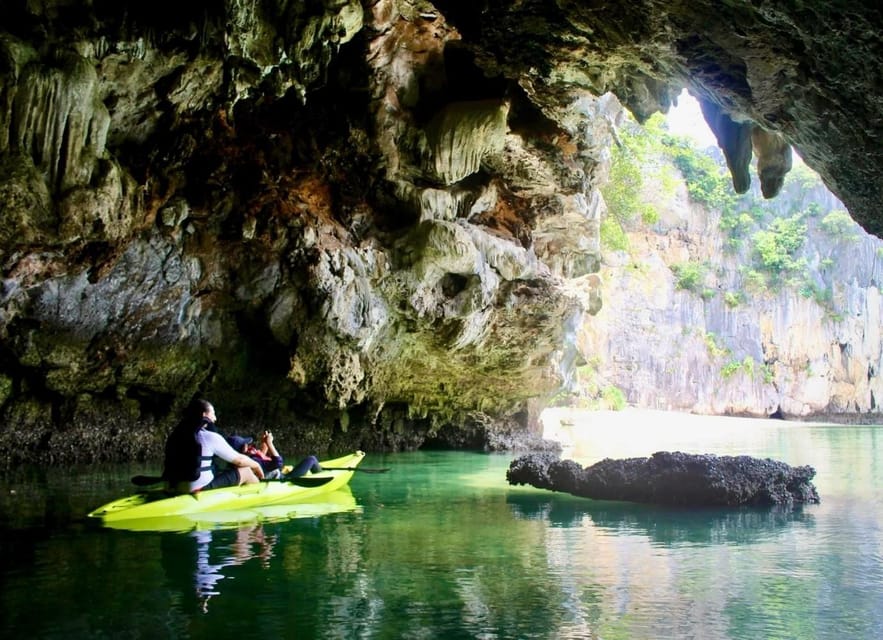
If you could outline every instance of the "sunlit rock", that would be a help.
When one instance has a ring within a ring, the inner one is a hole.
[[[780,191],[784,183],[785,176],[792,167],[791,147],[781,135],[766,130],[758,126],[754,126],[751,133],[752,148],[757,157],[757,170],[762,192],[765,198],[775,197]]]
[[[732,177],[734,190],[740,194],[748,191],[751,181],[749,172],[752,155],[752,135],[753,125],[749,122],[736,122],[718,105],[708,99],[699,99],[700,104],[704,119],[715,136],[719,146],[722,150]]]
[[[429,123],[426,133],[429,156],[427,170],[444,184],[451,185],[477,172],[483,159],[489,154],[502,150],[507,129],[508,102],[495,100],[472,102],[459,102],[446,105]]]

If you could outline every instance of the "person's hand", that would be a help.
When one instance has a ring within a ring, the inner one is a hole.
[[[262,467],[259,463],[255,462],[253,467],[252,468],[255,473],[256,476],[260,479],[264,479],[265,475]]]
[[[274,439],[273,435],[271,431],[268,430],[264,432],[263,439],[269,446],[273,443]]]

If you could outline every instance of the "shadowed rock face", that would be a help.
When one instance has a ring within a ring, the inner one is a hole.
[[[584,469],[572,460],[559,460],[552,454],[533,454],[520,457],[512,462],[506,475],[509,484],[525,484],[594,499],[691,506],[782,505],[820,502],[817,490],[811,481],[816,471],[810,466],[793,467],[778,461],[741,456],[694,455],[677,452],[657,452],[650,457],[618,460],[606,459]]]
[[[499,433],[535,432],[537,411],[573,375],[575,327],[602,305],[598,292],[600,196],[622,103],[641,119],[667,106],[685,85],[715,109],[737,189],[746,185],[750,158],[756,155],[765,195],[775,194],[794,145],[871,232],[880,232],[880,112],[874,62],[880,51],[879,10],[820,2],[785,10],[749,2],[716,3],[430,2],[395,0],[323,2],[57,2],[4,2],[0,41],[0,453],[5,461],[127,459],[156,456],[181,407],[197,393],[214,399],[224,422],[242,431],[271,424],[290,450],[414,448],[430,438],[500,443]]]
[[[485,70],[516,78],[534,100],[545,106],[555,105],[573,87],[589,88],[596,93],[612,91],[640,119],[668,107],[683,86],[750,135],[755,125],[794,146],[869,233],[880,236],[883,226],[877,205],[883,194],[883,150],[872,141],[880,139],[883,116],[876,69],[883,43],[883,11],[877,3],[809,1],[793,4],[740,1],[723,3],[710,0],[641,0],[625,3],[558,2],[489,0],[477,3],[438,0],[436,4],[461,33]],[[712,117],[707,121],[720,139],[733,140],[732,125]],[[736,155],[751,154],[742,141]],[[740,185],[746,176],[734,173],[734,178]],[[773,194],[775,189],[767,186],[763,192]]]

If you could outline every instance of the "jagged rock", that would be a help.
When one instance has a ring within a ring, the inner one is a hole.
[[[772,198],[778,195],[784,183],[785,175],[792,169],[792,153],[790,145],[781,135],[766,130],[756,124],[751,131],[751,140],[752,148],[757,157],[757,169],[762,194],[766,198]]]
[[[751,181],[749,172],[752,155],[752,133],[753,125],[749,122],[735,122],[721,106],[707,99],[700,99],[699,102],[703,116],[715,136],[719,146],[723,152],[728,167],[730,171],[735,192],[740,194],[748,192]]]
[[[790,505],[796,503],[819,503],[819,495],[811,481],[816,471],[810,466],[792,467],[782,462],[745,456],[696,455],[679,452],[656,452],[650,458],[606,459],[583,469],[572,460],[560,460],[550,454],[530,454],[514,460],[507,471],[507,479],[510,484],[525,484],[599,500],[611,500],[672,505],[710,506],[760,505]]]
[[[876,75],[881,49],[876,8],[817,2],[775,7],[767,3],[658,2],[611,3],[397,0],[312,2],[46,2],[3,3],[0,56],[0,379],[4,380],[0,458],[9,460],[11,451],[42,461],[49,446],[60,461],[83,450],[71,445],[89,431],[110,458],[135,455],[90,421],[88,406],[115,412],[130,429],[162,434],[193,394],[212,396],[224,418],[243,430],[267,424],[295,449],[413,447],[450,425],[452,432],[475,421],[530,430],[537,414],[526,405],[549,398],[574,379],[576,326],[600,308],[600,197],[623,104],[641,120],[669,105],[682,86],[722,107],[729,119],[769,131],[761,181],[770,195],[787,165],[787,142],[818,170],[866,228],[879,233],[883,157]],[[157,455],[159,437],[145,438],[137,455]]]

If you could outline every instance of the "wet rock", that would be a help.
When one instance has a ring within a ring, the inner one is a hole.
[[[606,459],[583,469],[573,460],[561,460],[548,453],[525,455],[513,461],[507,473],[509,484],[525,484],[594,499],[675,505],[710,506],[762,505],[789,505],[797,503],[818,503],[820,499],[816,488],[811,481],[816,471],[810,466],[792,467],[783,462],[746,456],[725,456],[688,454],[680,452],[657,452],[648,458]]]

